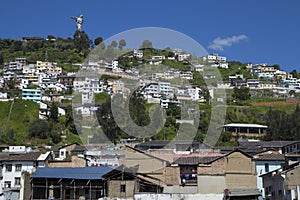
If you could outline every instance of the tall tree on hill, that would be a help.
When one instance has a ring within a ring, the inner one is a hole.
[[[97,37],[94,41],[94,45],[97,46],[101,43],[103,42],[103,38],[101,37]]]
[[[102,104],[100,108],[96,111],[97,118],[102,129],[107,138],[111,141],[116,141],[119,136],[120,136],[121,132],[120,128],[117,125],[114,120],[114,119],[111,108],[111,103],[110,98],[109,100]],[[96,135],[95,137],[97,137]],[[100,135],[99,137],[101,137]]]
[[[126,41],[123,39],[119,41],[118,49],[119,48],[121,51],[125,45],[126,47]]]
[[[85,52],[90,48],[91,42],[87,34],[83,31],[79,31],[77,30],[74,35],[73,41],[76,48],[79,52]]]
[[[237,88],[239,87],[234,87],[234,88],[232,96],[234,99],[241,100],[246,100],[250,99],[251,95],[250,94],[250,89],[247,87],[241,86],[243,87]]]
[[[4,59],[2,53],[0,51],[0,66],[2,66],[4,62]]]
[[[143,97],[140,93],[136,92],[134,92],[130,99],[129,105],[129,109],[131,117],[136,124],[140,126],[145,126],[149,124],[150,122],[150,118],[146,109],[146,103]]]
[[[149,40],[144,40],[141,46],[141,49],[153,49],[153,46],[151,41]]]
[[[116,41],[112,41],[110,46],[113,48],[116,48],[118,44]]]
[[[46,139],[47,138],[50,131],[50,127],[48,122],[46,120],[38,119],[30,123],[29,128],[28,126],[28,130],[29,136],[30,138],[35,137],[42,139]]]
[[[49,119],[55,122],[59,121],[58,120],[58,105],[57,107],[56,103],[52,102],[51,107],[50,105],[50,110]]]
[[[293,78],[297,78],[298,76],[298,74],[296,70],[294,69],[289,73],[292,74]]]
[[[289,120],[289,128],[291,132],[291,137],[295,140],[300,140],[300,111],[299,104],[297,104],[295,111],[290,115]]]
[[[290,126],[289,119],[290,118],[288,114],[286,112],[277,110],[273,110],[271,107],[268,112],[266,114],[266,124],[268,125],[268,129],[267,134],[265,138],[267,140],[291,140],[293,139],[290,133],[289,126]]]

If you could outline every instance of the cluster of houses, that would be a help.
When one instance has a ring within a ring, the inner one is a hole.
[[[173,49],[172,56],[156,55],[152,56],[151,59],[146,59],[148,64],[161,64],[163,60],[170,60],[178,62],[186,62],[190,67],[189,71],[170,68],[163,72],[151,73],[143,74],[139,73],[139,69],[135,67],[125,70],[119,67],[117,59],[107,62],[102,60],[97,62],[89,62],[81,66],[82,71],[96,71],[92,76],[81,73],[73,73],[63,74],[62,68],[58,66],[56,62],[38,61],[34,64],[28,64],[26,57],[17,57],[14,62],[5,63],[3,70],[3,77],[0,77],[0,89],[6,85],[13,84],[15,88],[22,90],[22,99],[29,100],[39,103],[43,101],[49,101],[67,99],[69,100],[73,98],[71,95],[67,96],[63,93],[81,92],[81,104],[92,104],[96,93],[106,92],[110,95],[117,94],[124,94],[128,93],[128,88],[122,80],[113,79],[105,81],[100,78],[97,74],[116,76],[132,79],[137,81],[136,86],[144,95],[148,102],[157,103],[161,103],[161,107],[167,108],[169,103],[176,103],[180,104],[181,100],[204,101],[200,88],[190,86],[190,84],[184,84],[184,87],[171,85],[172,80],[179,80],[186,83],[193,79],[193,71],[204,72],[206,66],[215,67],[228,68],[227,58],[216,54],[212,54],[202,57],[200,61],[196,63],[192,60],[191,55],[179,49]],[[292,89],[296,92],[300,92],[300,81],[285,72],[281,70],[277,70],[272,66],[264,64],[253,65],[249,63],[246,67],[253,76],[259,79],[254,79],[244,78],[243,74],[238,74],[228,77],[228,81],[224,81],[220,83],[216,83],[215,87],[210,87],[210,96],[213,97],[214,89],[231,89],[243,86],[253,89],[268,89],[280,94],[288,94]],[[132,56],[144,61],[144,55],[143,50],[134,49],[131,54],[125,56]],[[204,73],[203,78],[212,80],[217,78],[215,74]],[[10,99],[9,94],[5,92],[0,92],[0,99]]]
[[[101,144],[91,144],[83,147],[77,143],[51,147],[46,147],[42,150],[20,146],[1,146],[0,159],[1,164],[0,199],[118,199],[178,199],[182,198],[199,199],[300,199],[300,141],[273,141],[269,142],[241,140],[237,147],[213,147],[194,141],[151,141],[139,143],[133,143],[129,140],[115,146]]]
[[[233,75],[228,77],[229,81],[223,81],[222,83],[218,83],[217,86],[219,88],[231,89],[234,87],[239,87],[243,86],[252,89],[267,89],[279,94],[288,94],[292,90],[296,92],[300,92],[300,79],[295,78],[292,74],[288,74],[286,71],[276,69],[274,66],[269,66],[266,64],[259,64],[255,65],[249,64],[246,67],[253,77],[257,77],[257,79],[249,78],[244,78],[243,74],[239,74]]]

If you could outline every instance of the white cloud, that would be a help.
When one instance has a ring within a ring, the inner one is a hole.
[[[224,38],[218,37],[215,39],[213,41],[208,47],[210,49],[221,51],[225,50],[224,49],[224,47],[232,46],[235,43],[237,43],[248,38],[246,35],[243,34],[241,35]]]

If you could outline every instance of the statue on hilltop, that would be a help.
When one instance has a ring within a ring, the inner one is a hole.
[[[83,24],[83,15],[82,14],[78,17],[74,16],[70,17],[76,21],[77,30],[79,31],[82,31],[82,28],[81,28]]]

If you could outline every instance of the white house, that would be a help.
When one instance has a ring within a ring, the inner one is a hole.
[[[140,58],[143,58],[143,51],[142,50],[134,49],[133,52],[133,56]]]
[[[48,115],[49,116],[50,114],[50,108],[48,104],[41,102],[40,101],[39,117],[39,119],[46,119]],[[58,115],[60,116],[64,116],[65,114],[65,110],[59,107],[58,108]]]
[[[264,190],[262,177],[260,177],[260,176],[270,172],[276,170],[280,168],[284,165],[285,161],[285,156],[277,151],[271,150],[268,150],[261,152],[254,155],[253,158],[255,162],[256,169],[257,175],[257,187],[261,192],[264,199],[265,197],[265,192]]]
[[[4,92],[0,92],[0,99],[8,99],[8,93]]]
[[[74,91],[78,92],[82,92],[87,93],[85,92],[99,93],[104,91],[105,87],[104,82],[95,77],[76,77],[76,79],[73,84],[74,84]]]
[[[5,153],[4,157],[1,158],[1,177],[0,181],[1,185],[0,190],[0,200],[5,200],[9,199],[14,200],[21,200],[25,199],[25,196],[29,196],[31,194],[25,194],[25,188],[29,187],[30,184],[29,179],[31,174],[35,171],[36,167],[43,167],[47,166],[47,162],[50,157],[50,152],[43,154],[38,151],[32,151],[30,152],[25,152],[13,153],[9,152]]]
[[[181,53],[183,54],[178,54],[177,57],[177,61],[180,61],[189,60],[191,56],[191,54],[185,53]]]

